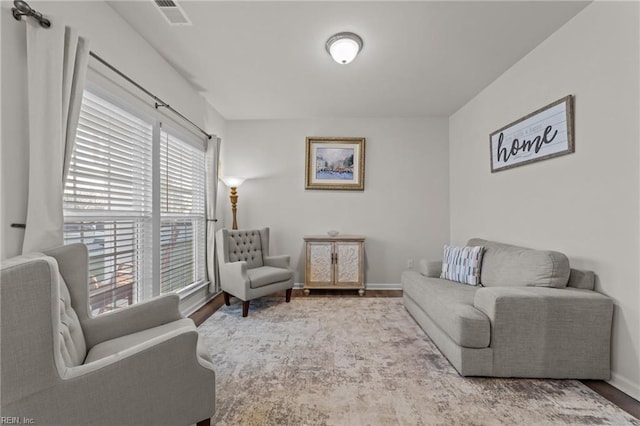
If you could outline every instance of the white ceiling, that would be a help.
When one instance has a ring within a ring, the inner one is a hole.
[[[346,2],[195,1],[175,0],[192,21],[193,26],[170,26],[151,0],[141,1],[117,1],[108,3],[200,92],[227,119],[317,118],[322,117],[366,117],[447,116],[456,111],[485,87],[586,6],[586,1],[510,1]],[[325,50],[325,42],[333,33],[352,30],[364,39],[363,51],[350,65],[339,65],[332,60]]]

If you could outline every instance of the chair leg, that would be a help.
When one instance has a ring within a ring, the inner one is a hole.
[[[250,302],[248,301],[243,301],[242,313],[242,317],[246,317],[248,316],[249,306]]]
[[[230,296],[227,292],[223,292],[224,302],[226,306],[230,306]]]
[[[197,426],[210,426],[211,424],[211,423],[210,419],[204,419],[206,420],[199,421],[197,424]]]
[[[292,291],[292,289],[287,289],[286,292],[286,303],[289,303],[291,299]]]

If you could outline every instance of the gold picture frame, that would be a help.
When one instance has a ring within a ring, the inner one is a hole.
[[[336,190],[364,190],[365,166],[365,138],[359,137],[306,137],[306,146],[305,189]]]

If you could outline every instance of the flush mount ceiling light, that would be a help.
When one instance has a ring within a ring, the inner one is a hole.
[[[341,32],[330,37],[327,41],[325,46],[327,51],[336,62],[340,64],[347,64],[353,61],[363,46],[363,41],[357,34],[349,32]]]

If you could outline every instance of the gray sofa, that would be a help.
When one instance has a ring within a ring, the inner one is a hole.
[[[598,379],[610,379],[610,344],[613,304],[611,298],[594,291],[595,278],[592,272],[570,269],[567,257],[563,253],[530,249],[479,239],[471,239],[467,245],[485,247],[480,276],[481,285],[473,286],[440,279],[441,262],[422,262],[418,271],[408,270],[402,273],[403,301],[407,310],[462,376]]]

